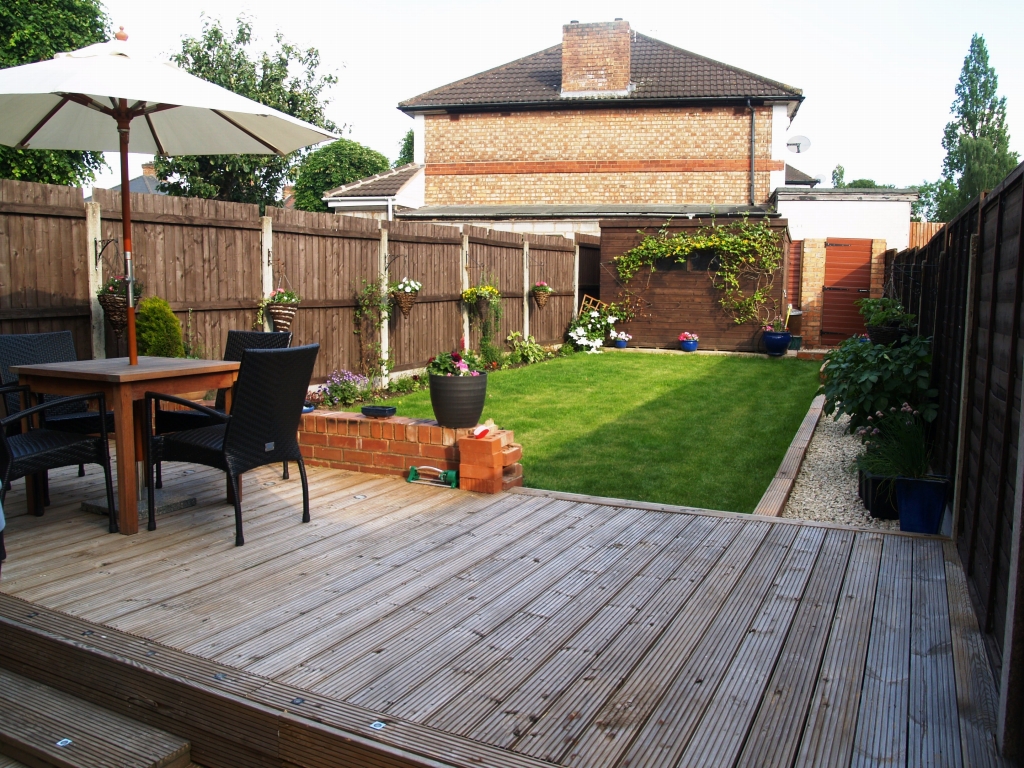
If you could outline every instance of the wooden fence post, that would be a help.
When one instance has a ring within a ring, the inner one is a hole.
[[[460,252],[460,264],[461,290],[464,291],[470,287],[469,264],[469,236],[460,225],[460,230],[462,230],[462,244]],[[462,320],[462,331],[463,343],[467,349],[470,344],[470,329],[468,308],[464,303],[460,303],[460,308]]]
[[[523,329],[522,331],[524,339],[528,338],[530,334],[529,313],[530,285],[529,262],[529,241],[524,234],[523,241],[522,274],[523,295],[522,302],[523,318]]]
[[[261,261],[262,293],[263,297],[269,296],[274,287],[273,282],[273,229],[271,217],[264,216],[260,218],[261,226]],[[264,330],[269,331],[271,326],[269,316],[264,316]]]
[[[963,467],[967,450],[966,434],[970,389],[970,362],[972,353],[974,330],[974,279],[978,250],[978,234],[974,233],[970,236],[968,252],[968,270],[967,275],[963,345],[961,364],[961,377],[959,399],[959,414],[957,434],[957,443],[953,493],[951,538],[958,543],[960,518],[963,499]],[[981,215],[979,204],[979,220]]]
[[[101,232],[101,205],[95,202],[89,202],[85,204],[86,218],[86,243],[85,256],[87,263],[88,290],[90,299],[91,331],[91,347],[93,359],[106,359],[104,316],[103,310],[97,299],[97,294],[103,282],[103,267],[102,258],[97,258],[102,237]]]
[[[382,223],[380,227],[380,243],[378,251],[378,283],[383,291],[387,290],[389,278],[388,273],[388,230]],[[380,374],[383,386],[387,386],[389,382],[388,368],[389,360],[389,324],[385,319],[380,325],[379,335],[381,354],[381,369]]]

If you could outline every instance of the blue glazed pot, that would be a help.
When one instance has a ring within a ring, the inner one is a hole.
[[[931,534],[939,533],[946,501],[947,481],[943,478],[913,478],[897,477],[896,482],[896,491],[901,531]]]
[[[687,352],[693,352],[697,351],[698,347],[699,341],[695,340],[689,340],[687,341],[679,341],[680,349]]]
[[[763,331],[763,339],[766,351],[769,356],[783,356],[788,349],[792,337],[791,333],[787,331],[783,332]]]
[[[618,339],[614,341],[614,345],[616,348],[623,349],[627,347],[627,342],[624,340]]]

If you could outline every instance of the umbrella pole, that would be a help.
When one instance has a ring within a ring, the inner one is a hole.
[[[129,134],[131,118],[127,116],[127,100],[121,98],[118,120],[118,126],[120,149],[123,243],[124,249],[125,273],[127,280],[127,320],[128,352],[130,365],[138,365],[134,300],[134,268],[132,256],[131,214],[128,157]]]

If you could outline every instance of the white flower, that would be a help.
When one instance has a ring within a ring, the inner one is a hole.
[[[607,319],[609,324],[614,325],[616,321],[617,323],[617,318],[610,315]]]
[[[412,290],[411,286],[408,286],[405,288],[405,292],[412,292]]]
[[[592,311],[590,314],[591,317],[599,317],[599,312],[595,311]]]

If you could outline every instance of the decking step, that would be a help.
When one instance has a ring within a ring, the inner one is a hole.
[[[33,768],[186,768],[191,764],[189,742],[185,740],[0,668],[0,753]],[[0,756],[0,768],[17,767],[17,762],[6,763]]]
[[[17,761],[2,754],[0,754],[0,768],[28,768],[24,764]]]

